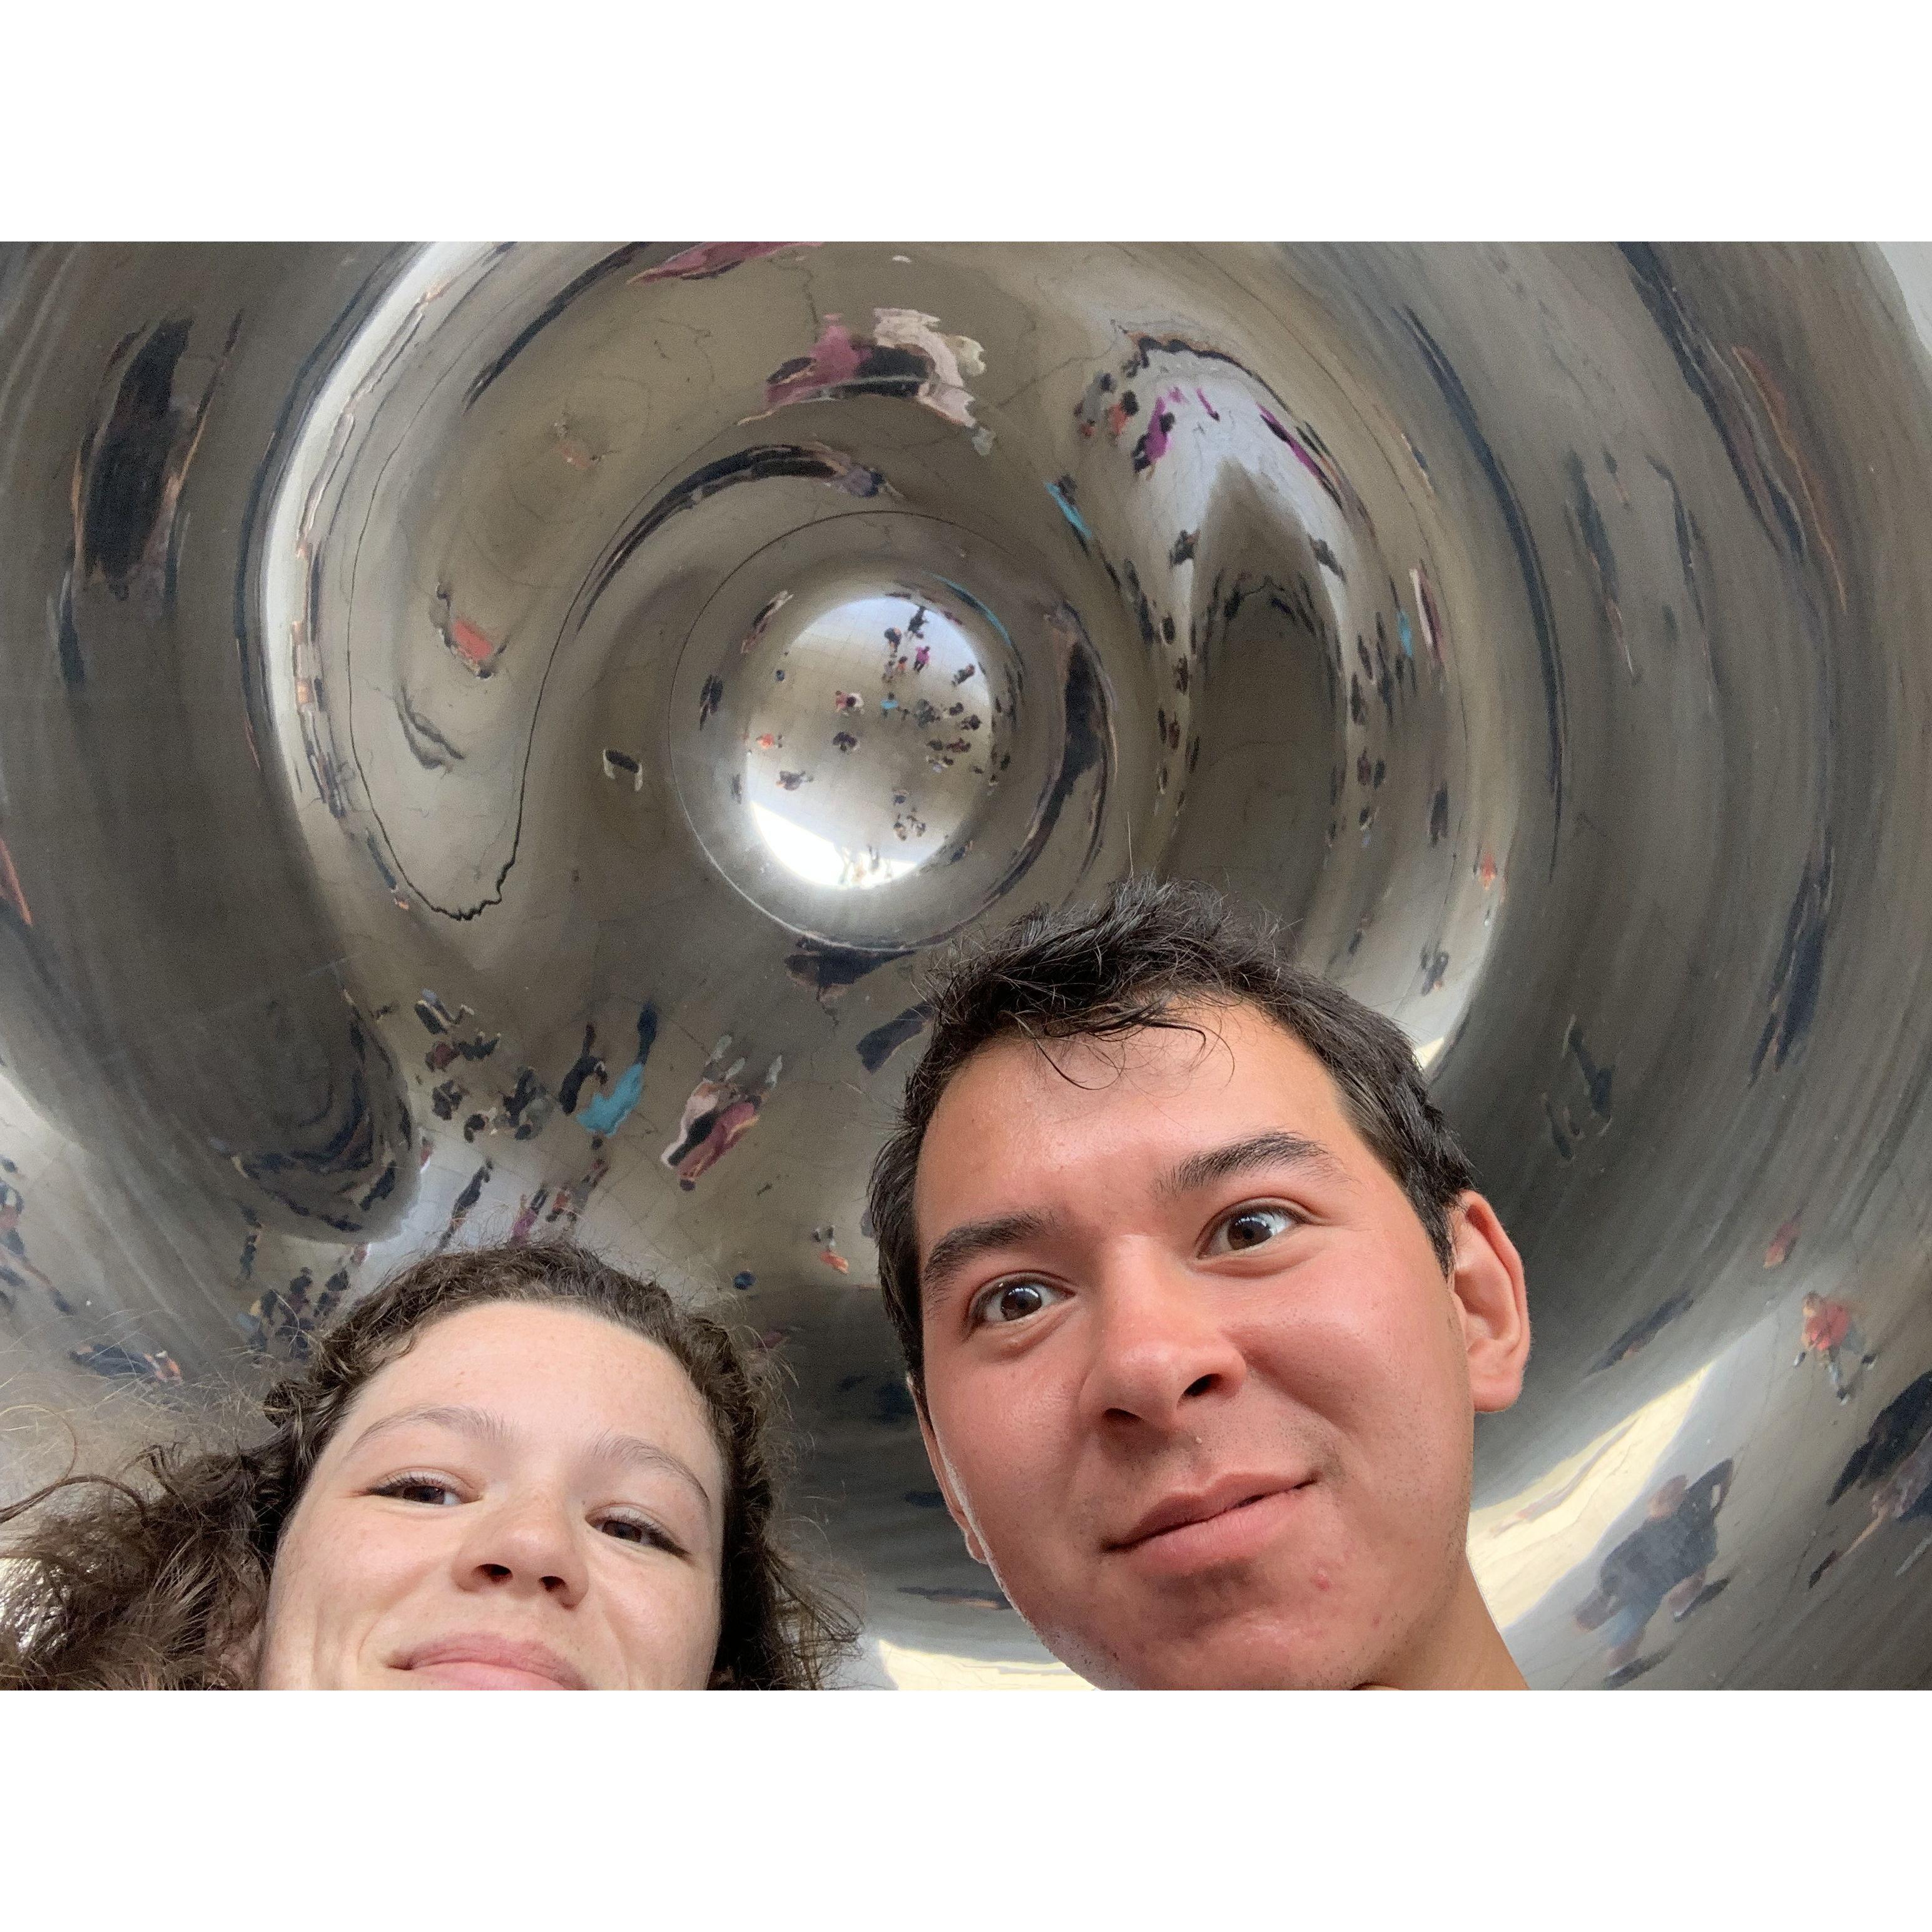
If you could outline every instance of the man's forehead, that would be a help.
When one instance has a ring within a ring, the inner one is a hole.
[[[1008,1154],[1024,1160],[1048,1140],[1058,1152],[1090,1120],[1098,1130],[1113,1128],[1126,1107],[1144,1114],[1151,1102],[1155,1133],[1172,1133],[1177,1154],[1196,1150],[1187,1142],[1274,1127],[1311,1135],[1344,1158],[1371,1158],[1324,1066],[1295,1034],[1261,1010],[1244,1004],[1213,1006],[1175,1005],[1166,1016],[1172,1022],[1112,1037],[1076,1037],[1043,1042],[1008,1034],[980,1048],[958,1070],[934,1108],[916,1175],[915,1197],[931,1198],[936,1176],[934,1154],[956,1181],[968,1170],[988,1176]]]
[[[1154,1022],[1119,1034],[1040,1038],[1014,1031],[1002,1034],[974,1052],[955,1073],[938,1105],[961,1093],[977,1098],[977,1090],[998,1088],[1018,1077],[1050,1095],[1061,1093],[1076,1108],[1082,1100],[1148,1090],[1216,1092],[1234,1084],[1261,1082],[1283,1088],[1283,1096],[1339,1106],[1340,1098],[1324,1066],[1297,1034],[1264,1010],[1246,1001],[1216,1005],[1176,1002]]]

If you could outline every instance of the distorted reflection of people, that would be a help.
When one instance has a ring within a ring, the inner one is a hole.
[[[1196,885],[1130,879],[1094,911],[1036,916],[970,951],[933,994],[926,1054],[908,1082],[902,1124],[875,1166],[871,1199],[884,1286],[939,1487],[973,1554],[1056,1655],[1100,1684],[1168,1688],[1520,1687],[1524,1682],[1484,1604],[1465,1554],[1475,1415],[1516,1399],[1530,1342],[1522,1265],[1427,1094],[1407,1039],[1396,1026],[1286,958],[1274,934]]]
[[[849,1618],[802,1572],[783,1544],[765,1384],[724,1328],[571,1244],[464,1251],[418,1261],[315,1339],[308,1363],[266,1399],[269,1433],[245,1447],[151,1448],[122,1477],[69,1476],[0,1510],[0,1686],[11,1688],[816,1688],[852,1633]]]
[[[1576,1622],[1584,1630],[1600,1629],[1608,1647],[1606,1688],[1617,1688],[1660,1660],[1661,1654],[1640,1656],[1644,1634],[1659,1610],[1667,1605],[1674,1621],[1681,1622],[1722,1591],[1729,1579],[1707,1581],[1708,1570],[1718,1554],[1715,1519],[1732,1484],[1733,1464],[1727,1459],[1691,1482],[1680,1474],[1664,1483],[1650,1498],[1643,1523],[1612,1549],[1599,1568],[1598,1588],[1574,1612]]]
[[[1889,1522],[1922,1524],[1932,1520],[1932,1371],[1916,1378],[1882,1408],[1835,1480],[1827,1499],[1828,1508],[1854,1486],[1868,1491],[1870,1520],[1846,1547],[1830,1549],[1809,1575],[1808,1587],[1815,1587],[1826,1573],[1850,1557]],[[1926,1532],[1898,1566],[1895,1574],[1903,1575],[1916,1564],[1932,1544],[1932,1532]]]
[[[1802,1303],[1801,1342],[1793,1366],[1802,1366],[1814,1354],[1823,1360],[1836,1398],[1841,1403],[1849,1400],[1851,1391],[1841,1364],[1843,1357],[1851,1357],[1858,1369],[1870,1368],[1877,1360],[1851,1310],[1842,1301],[1814,1292],[1807,1292]]]
[[[684,1103],[677,1138],[660,1155],[661,1164],[676,1174],[681,1189],[688,1191],[755,1125],[782,1072],[783,1055],[773,1058],[757,1088],[742,1085],[737,1078],[746,1064],[742,1056],[725,1066],[723,1060],[732,1042],[728,1034],[715,1046],[699,1082]]]
[[[593,1137],[602,1138],[614,1134],[635,1108],[641,1096],[644,1073],[656,1039],[658,1022],[655,1005],[647,1000],[640,1010],[636,1025],[637,1049],[635,1058],[613,1086],[583,1100],[574,1107],[575,1118]],[[601,1088],[603,1080],[602,1061],[597,1064]],[[586,1054],[589,1052],[590,1034],[586,1030]]]
[[[24,1196],[10,1179],[0,1182],[0,1249],[7,1258],[0,1261],[0,1308],[11,1309],[14,1298],[7,1290],[26,1288],[28,1279],[44,1289],[58,1311],[67,1315],[74,1311],[54,1282],[28,1258],[19,1224],[25,1205]],[[19,1172],[12,1160],[0,1156],[0,1171],[10,1177]]]

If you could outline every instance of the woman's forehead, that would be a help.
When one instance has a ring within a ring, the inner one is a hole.
[[[680,1364],[657,1342],[588,1310],[505,1300],[466,1308],[436,1320],[419,1332],[410,1346],[374,1376],[355,1405],[356,1419],[364,1426],[384,1414],[428,1403],[467,1403],[512,1418],[519,1414],[541,1415],[547,1428],[567,1426],[590,1435],[612,1426],[635,1430],[644,1425],[711,1436],[705,1404]]]

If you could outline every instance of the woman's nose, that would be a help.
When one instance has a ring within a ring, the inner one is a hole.
[[[476,1520],[458,1555],[458,1581],[461,1587],[482,1591],[500,1590],[547,1594],[569,1608],[581,1600],[588,1586],[588,1563],[573,1514],[560,1502],[547,1497],[527,1496],[504,1499]]]

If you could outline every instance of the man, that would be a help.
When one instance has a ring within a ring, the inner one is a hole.
[[[1646,1659],[1640,1655],[1644,1634],[1660,1608],[1668,1604],[1674,1621],[1680,1622],[1727,1587],[1728,1577],[1707,1582],[1706,1573],[1718,1553],[1715,1519],[1732,1484],[1733,1463],[1728,1459],[1702,1474],[1694,1486],[1681,1474],[1668,1480],[1651,1496],[1643,1522],[1610,1552],[1600,1567],[1598,1588],[1574,1613],[1580,1628],[1602,1628],[1608,1648],[1605,1688],[1617,1688],[1661,1660],[1662,1652]]]
[[[1130,880],[1092,913],[1032,917],[970,956],[934,993],[928,1047],[908,1084],[901,1124],[875,1166],[870,1201],[882,1283],[940,1490],[972,1552],[1055,1654],[1097,1684],[1152,1688],[1522,1687],[1465,1556],[1474,1413],[1505,1408],[1517,1396],[1530,1341],[1522,1263],[1426,1094],[1407,1039],[1394,1025],[1282,958],[1272,937],[1197,885]]]

